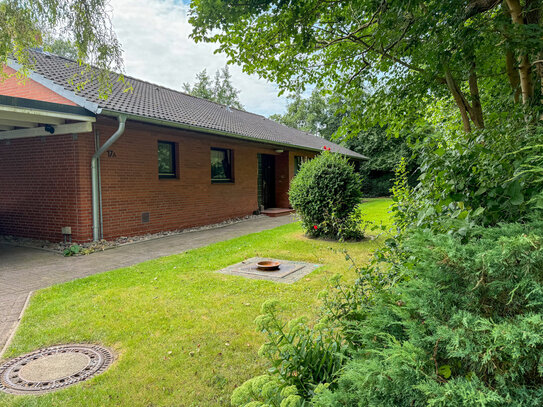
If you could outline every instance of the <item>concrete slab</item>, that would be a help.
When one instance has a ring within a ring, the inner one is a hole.
[[[130,266],[141,262],[179,253],[218,242],[284,225],[295,221],[294,216],[285,216],[276,218],[260,217],[216,228],[185,233],[131,244],[84,256],[74,257],[63,257],[62,255],[37,249],[0,244],[0,351],[16,326],[29,293],[48,286],[107,271]]]
[[[295,282],[319,268],[322,265],[302,262],[268,258],[254,257],[217,271],[219,273],[240,276],[252,279],[258,279],[290,284]],[[272,271],[262,271],[257,267],[257,263],[262,261],[272,261],[281,263],[279,269]]]

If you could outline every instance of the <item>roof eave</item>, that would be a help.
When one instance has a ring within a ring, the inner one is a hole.
[[[31,70],[30,69],[28,77],[32,80],[44,86],[63,97],[88,110],[96,114],[100,114],[102,110],[98,104],[90,101],[83,97],[76,94],[75,92],[68,90],[43,76]],[[18,72],[24,67],[13,59],[8,59],[7,64],[8,66]]]
[[[205,127],[195,126],[185,124],[166,120],[158,119],[140,115],[136,115],[124,112],[107,109],[102,109],[101,114],[106,116],[117,117],[121,114],[133,120],[158,125],[182,129],[229,137],[238,139],[269,144],[282,147],[297,148],[310,151],[320,152],[323,150],[299,145],[278,142],[274,141],[255,138]],[[359,160],[367,160],[368,158],[362,155],[358,156],[347,154],[343,154],[351,158]]]
[[[29,73],[29,78],[82,107],[97,115],[100,114],[116,117],[121,114],[125,115],[128,118],[138,121],[161,125],[164,126],[196,131],[256,142],[261,142],[282,147],[297,148],[309,151],[321,152],[321,149],[313,148],[294,144],[282,143],[274,141],[259,139],[238,134],[204,127],[194,126],[171,121],[147,117],[147,116],[136,115],[124,112],[101,108],[98,104],[90,101],[84,97],[78,95],[74,92],[66,89],[53,81],[31,70]],[[19,71],[24,67],[13,59],[8,59],[7,65],[14,70]],[[368,160],[368,157],[352,152],[357,155],[340,153],[355,160]]]

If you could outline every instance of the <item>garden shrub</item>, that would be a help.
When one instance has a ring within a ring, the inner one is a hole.
[[[534,406],[543,404],[543,222],[528,224],[506,224],[491,228],[475,227],[469,231],[467,242],[452,234],[433,234],[428,231],[409,232],[400,247],[409,260],[394,265],[398,274],[406,277],[397,284],[375,296],[372,306],[367,309],[359,309],[356,318],[344,313],[342,318],[351,320],[350,350],[352,356],[337,381],[337,387],[320,392],[311,401],[317,406]]]
[[[475,226],[464,235],[409,229],[401,240],[387,240],[387,247],[377,252],[372,264],[358,268],[358,278],[353,285],[343,286],[335,280],[335,289],[327,291],[323,297],[325,306],[320,320],[312,327],[299,318],[286,324],[279,319],[275,302],[267,302],[263,308],[264,314],[256,320],[260,330],[269,336],[260,353],[272,361],[271,375],[247,381],[233,396],[233,405],[254,406],[267,405],[281,407],[287,392],[293,405],[332,406],[525,406],[543,405],[543,221],[526,224],[504,224],[489,228]]]
[[[302,165],[297,175],[292,181],[289,193],[290,203],[300,217],[306,233],[316,237],[323,236],[338,239],[359,239],[363,237],[363,230],[361,226],[361,220],[353,216],[354,208],[360,202],[362,182],[352,166],[343,156],[325,151],[314,159]]]
[[[532,207],[529,203],[541,189],[541,182],[537,183],[532,182],[530,174],[523,171],[529,151],[522,147],[535,144],[541,144],[541,135],[523,128],[516,131],[504,132],[496,130],[487,130],[468,133],[438,133],[421,141],[417,147],[420,162],[418,183],[412,190],[411,202],[415,202],[415,207],[410,209],[409,226],[430,228],[441,231],[450,230],[461,230],[461,234],[475,224],[493,226],[500,222],[513,222],[529,219]]]

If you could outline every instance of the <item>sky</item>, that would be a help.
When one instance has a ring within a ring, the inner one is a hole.
[[[147,81],[181,91],[183,82],[193,83],[196,74],[206,68],[209,75],[213,77],[217,69],[224,67],[227,57],[222,54],[214,54],[215,44],[196,43],[188,37],[193,29],[187,18],[188,5],[171,0],[111,0],[113,26],[124,51],[124,62],[125,74]],[[284,113],[287,101],[286,97],[277,97],[277,86],[253,75],[247,75],[236,65],[229,65],[233,85],[240,90],[239,99],[247,111],[268,116],[275,113]]]

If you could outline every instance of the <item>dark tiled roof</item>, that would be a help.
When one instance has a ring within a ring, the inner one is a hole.
[[[98,104],[102,109],[206,129],[210,131],[226,132],[243,137],[276,144],[297,146],[314,150],[320,150],[327,145],[333,151],[357,158],[364,158],[362,155],[319,137],[283,125],[259,115],[231,108],[200,98],[130,77],[126,77],[134,91],[123,92],[126,86],[117,80],[118,76],[112,76],[113,89],[107,100],[100,100],[97,81],[90,81],[80,90],[76,90],[75,85],[82,79],[74,79],[83,69],[73,61],[62,57],[41,52],[32,51],[35,61],[35,72],[65,89],[73,92],[91,102]]]

